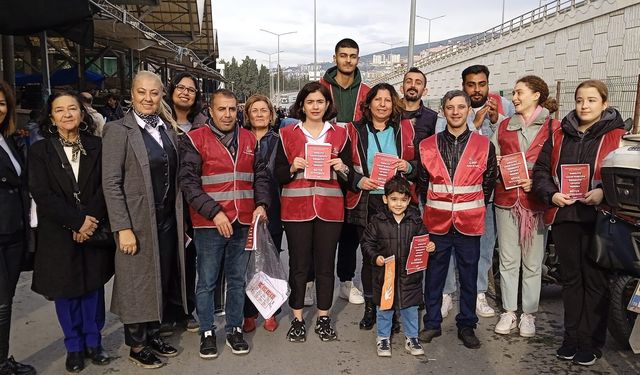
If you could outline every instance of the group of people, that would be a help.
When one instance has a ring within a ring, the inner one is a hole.
[[[286,233],[289,255],[289,304],[293,316],[286,335],[288,342],[305,342],[308,336],[303,307],[315,304],[318,311],[313,329],[321,341],[336,341],[337,333],[331,318],[336,273],[340,280],[339,297],[365,308],[359,327],[365,331],[377,326],[375,344],[378,356],[391,356],[391,335],[403,329],[405,349],[413,355],[424,355],[423,346],[442,334],[441,324],[451,308],[456,281],[460,284],[460,306],[456,321],[459,338],[468,349],[481,347],[474,332],[479,318],[496,315],[485,296],[488,274],[498,234],[503,311],[494,332],[507,335],[517,328],[521,336],[533,338],[540,294],[542,262],[549,224],[562,268],[565,337],[557,357],[590,366],[603,354],[608,299],[605,272],[588,258],[597,208],[604,200],[599,171],[603,158],[616,147],[624,131],[620,114],[609,106],[607,88],[601,81],[583,81],[575,91],[575,108],[560,122],[550,116],[558,108],[542,78],[525,75],[515,83],[512,101],[489,92],[489,69],[479,64],[462,71],[462,89],[448,91],[441,100],[442,117],[420,100],[427,92],[427,76],[416,67],[406,71],[399,94],[389,83],[366,86],[358,69],[359,48],[355,40],[343,39],[335,45],[335,64],[319,82],[308,83],[300,90],[289,114],[298,121],[274,131],[276,112],[268,97],[256,94],[246,100],[242,127],[237,122],[239,106],[234,92],[221,88],[212,93],[206,117],[202,115],[200,81],[189,72],[178,73],[166,88],[158,74],[138,71],[131,84],[132,109],[121,118],[105,123],[101,138],[94,135],[96,125],[81,95],[67,90],[51,94],[39,124],[43,140],[30,145],[27,156],[13,141],[16,125],[14,96],[9,85],[0,82],[0,193],[4,213],[0,227],[0,374],[35,374],[35,369],[8,356],[12,300],[20,271],[24,269],[29,234],[35,232],[32,290],[53,301],[67,352],[66,367],[69,372],[81,372],[87,360],[101,366],[112,360],[100,343],[105,320],[104,284],[114,276],[111,310],[122,320],[130,361],[145,368],[162,367],[161,357],[175,357],[179,351],[163,339],[177,323],[200,335],[199,357],[209,360],[218,356],[215,320],[216,291],[226,287],[224,341],[234,354],[248,354],[251,348],[242,334],[256,329],[258,310],[245,295],[245,276],[251,253],[244,250],[250,225],[265,218],[277,249]],[[579,200],[559,191],[563,164],[590,164],[590,190]],[[524,152],[529,178],[508,190],[498,168],[504,156]],[[317,180],[307,174],[306,145],[330,145],[328,180]],[[428,269],[408,274],[406,264],[413,237],[430,235]],[[376,154],[392,155],[395,174],[384,185],[371,178]],[[386,262],[395,256],[394,304],[382,304]],[[361,291],[354,282],[358,246],[362,250]],[[265,330],[276,331],[279,311],[264,320]],[[419,307],[425,307],[421,331]]]

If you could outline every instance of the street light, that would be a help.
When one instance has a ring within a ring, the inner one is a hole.
[[[280,50],[272,53],[265,52],[260,50],[255,50],[258,52],[264,54],[268,56],[269,72],[269,80],[270,84],[269,89],[269,94],[270,100],[274,101],[273,92],[273,82],[271,68],[271,56],[280,52],[285,52]]]
[[[277,73],[277,79],[276,100],[277,104],[275,105],[279,105],[280,97],[280,77],[279,73],[280,61],[279,56],[280,58],[280,36],[286,35],[289,34],[297,33],[297,31],[293,31],[282,33],[276,33],[265,29],[261,29],[259,30],[276,36],[277,36],[277,69],[276,67]]]
[[[437,17],[429,18],[418,15],[415,16],[417,17],[426,20],[428,23],[428,35],[427,52],[430,53],[429,50],[431,47],[431,41],[430,37],[431,31],[431,22],[434,20],[442,18],[446,16],[447,15],[442,15]]]

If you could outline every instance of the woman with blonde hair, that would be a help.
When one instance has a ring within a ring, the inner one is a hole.
[[[180,266],[182,306],[186,306],[185,295],[183,226],[183,203],[177,181],[178,158],[176,125],[163,98],[164,90],[160,77],[152,72],[139,71],[133,79],[131,92],[132,100],[132,109],[124,118],[105,124],[103,139],[103,187],[112,230],[116,238],[115,277],[111,309],[124,323],[126,345],[131,347],[129,359],[143,368],[158,368],[164,364],[158,357],[172,357],[178,354],[177,349],[163,341],[159,334],[160,324],[168,297],[171,270],[176,264]]]

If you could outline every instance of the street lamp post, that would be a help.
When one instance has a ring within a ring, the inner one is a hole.
[[[434,20],[442,18],[446,16],[447,15],[442,15],[437,17],[429,18],[418,15],[415,16],[417,17],[426,20],[428,23],[428,36],[427,51],[429,54],[429,50],[431,47],[431,35],[430,37],[431,31],[431,22]]]
[[[258,52],[264,54],[268,56],[269,72],[269,80],[270,84],[269,89],[269,94],[270,100],[274,101],[273,92],[273,83],[271,67],[271,56],[280,52],[285,52],[283,51],[278,51],[271,53],[266,52],[259,50],[255,50]]]
[[[279,72],[280,64],[280,36],[286,35],[289,34],[297,33],[297,31],[294,31],[282,33],[276,33],[265,29],[261,29],[259,30],[276,36],[277,36],[277,65],[276,69],[277,77],[276,100],[276,105],[277,107],[280,103],[280,76]]]

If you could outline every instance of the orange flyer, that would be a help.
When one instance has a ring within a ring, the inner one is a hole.
[[[406,268],[407,274],[410,274],[426,270],[428,262],[429,254],[427,250],[427,247],[430,242],[429,236],[427,233],[426,235],[414,236],[411,242],[411,246],[407,260]]]
[[[582,199],[589,190],[590,183],[589,179],[590,175],[590,164],[563,164],[561,167],[561,193],[569,195],[571,199]]]
[[[500,163],[500,172],[505,189],[507,190],[519,187],[522,185],[522,181],[529,179],[529,176],[525,156],[523,152],[522,152],[512,154],[503,156]]]
[[[305,146],[305,158],[307,162],[307,166],[304,171],[304,178],[310,180],[330,180],[331,174],[330,167],[328,163],[331,158],[331,144],[326,143],[322,144],[313,144],[307,143]]]
[[[394,176],[396,172],[397,167],[396,169],[395,165],[398,160],[398,157],[389,154],[381,153],[375,153],[374,155],[372,171],[371,172],[370,179],[377,183],[380,188],[382,188],[386,182]]]
[[[382,294],[380,300],[380,310],[388,310],[393,308],[394,297],[395,263],[395,256],[391,256],[384,259],[384,281],[382,290]]]

